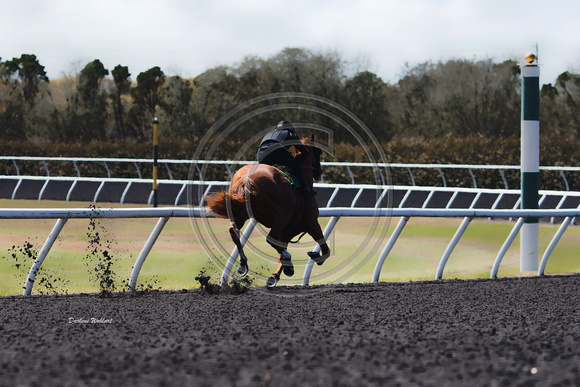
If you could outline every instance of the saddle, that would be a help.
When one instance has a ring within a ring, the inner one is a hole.
[[[289,182],[293,188],[300,188],[300,183],[297,177],[284,167],[280,166],[273,166],[281,175],[281,176]]]

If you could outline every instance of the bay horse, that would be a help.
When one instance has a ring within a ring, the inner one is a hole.
[[[266,240],[279,254],[277,270],[266,281],[267,287],[275,287],[279,280],[281,272],[290,277],[295,273],[291,259],[291,255],[287,250],[288,243],[297,235],[307,233],[321,246],[321,253],[308,252],[309,257],[320,265],[329,257],[330,251],[318,222],[319,210],[314,196],[305,197],[299,189],[293,187],[277,168],[264,164],[241,167],[233,177],[228,191],[223,191],[205,196],[210,209],[217,217],[230,219],[229,233],[238,250],[240,258],[239,276],[244,277],[248,272],[247,258],[240,241],[240,231],[246,221],[252,217],[270,230]],[[308,151],[307,157],[300,161],[307,182],[311,187],[314,180],[320,178],[322,171],[320,163],[321,150],[314,145],[314,134],[307,138],[302,138],[301,142]]]

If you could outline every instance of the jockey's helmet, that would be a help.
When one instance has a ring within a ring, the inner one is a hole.
[[[284,121],[280,121],[277,125],[277,129],[287,129],[291,132],[295,134],[295,130],[290,122],[283,120]]]

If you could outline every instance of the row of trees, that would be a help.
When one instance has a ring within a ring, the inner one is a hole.
[[[347,76],[348,63],[335,52],[320,53],[298,48],[287,48],[270,58],[247,57],[236,67],[219,66],[206,71],[193,79],[165,75],[159,67],[153,67],[132,79],[128,67],[119,65],[110,71],[97,59],[87,64],[78,74],[66,75],[50,81],[36,55],[26,54],[0,63],[0,133],[3,139],[39,142],[87,143],[93,141],[150,140],[152,118],[157,115],[163,123],[164,135],[195,142],[226,112],[251,98],[282,91],[311,93],[335,101],[349,109],[369,127],[380,140],[415,138],[427,140],[444,137],[506,137],[519,136],[520,118],[520,68],[514,59],[495,64],[492,60],[454,60],[436,63],[427,62],[405,70],[397,84],[389,84],[370,71],[360,71]],[[580,75],[565,72],[552,84],[543,85],[541,92],[541,126],[543,135],[559,134],[565,138],[580,135],[580,117],[576,114],[580,96]],[[272,126],[274,117],[265,117],[253,125]]]

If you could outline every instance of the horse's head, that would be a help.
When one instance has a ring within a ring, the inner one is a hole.
[[[303,168],[307,168],[313,170],[313,176],[314,180],[320,180],[323,171],[321,167],[321,162],[320,162],[322,151],[320,148],[315,145],[314,138],[314,134],[310,134],[312,136],[301,139],[302,144],[308,149],[309,155],[302,163]]]

